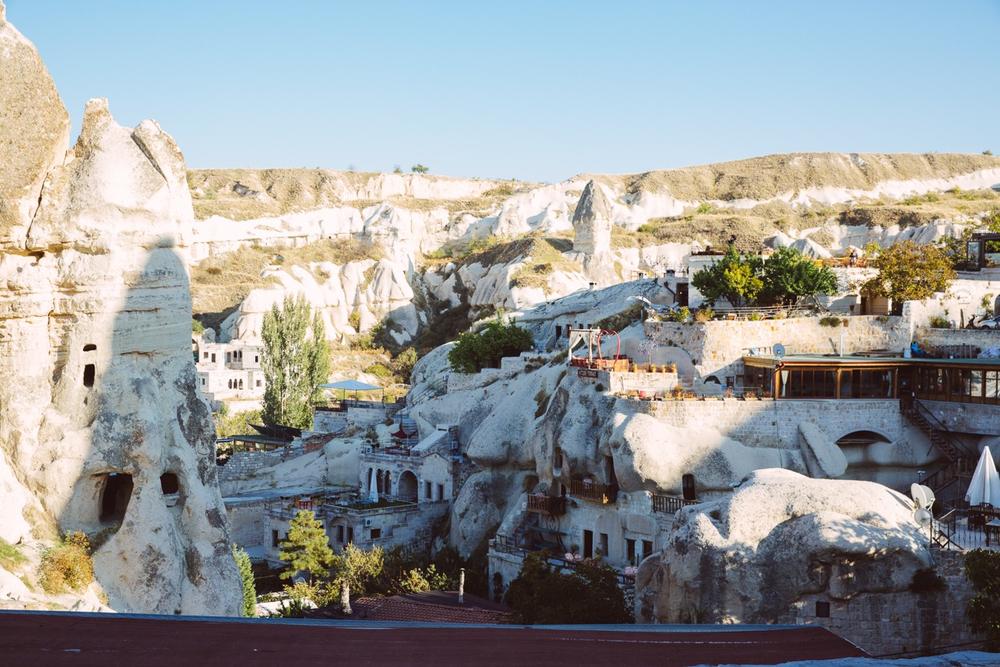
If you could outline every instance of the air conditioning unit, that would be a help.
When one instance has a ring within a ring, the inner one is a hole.
[[[368,518],[366,520],[365,518],[364,525],[366,527],[368,527],[372,525],[372,519]]]

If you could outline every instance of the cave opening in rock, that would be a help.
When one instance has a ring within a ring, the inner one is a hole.
[[[174,473],[168,473],[170,472],[162,474],[160,478],[161,490],[164,495],[178,494],[180,490],[178,476]]]
[[[104,480],[101,500],[99,520],[103,523],[120,523],[124,517],[133,489],[133,481],[131,475],[124,473],[107,473]]]
[[[96,373],[96,368],[95,364],[87,364],[84,366],[83,381],[84,386],[88,388],[93,387],[95,379]]]

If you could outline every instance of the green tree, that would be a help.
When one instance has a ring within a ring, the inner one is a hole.
[[[232,548],[233,556],[240,575],[243,599],[241,611],[243,617],[256,617],[256,593],[254,577],[251,560],[246,551],[234,544],[233,543]]]
[[[408,383],[414,366],[418,359],[416,350],[412,347],[408,347],[398,354],[393,361],[393,366],[396,374],[400,377],[401,381]]]
[[[291,521],[287,538],[280,543],[279,559],[289,565],[288,569],[281,573],[280,578],[290,579],[299,572],[305,572],[311,582],[314,578],[325,576],[335,561],[335,556],[329,545],[329,541],[321,521],[317,520],[313,512],[308,510],[299,510]]]
[[[350,597],[352,591],[361,594],[366,586],[380,576],[384,567],[384,553],[381,547],[375,547],[368,551],[364,551],[350,542],[340,554],[334,555],[330,571],[331,583],[340,588],[342,612],[346,614],[351,614]]]
[[[417,163],[411,167],[411,171],[414,173],[424,174],[429,172],[429,167],[419,163]]]
[[[262,414],[264,421],[300,428],[307,428],[311,421],[311,402],[319,391],[318,386],[326,381],[330,366],[329,350],[322,321],[318,313],[312,318],[311,308],[303,297],[285,297],[280,309],[276,303],[265,316],[262,329],[263,349],[261,364],[266,383]]]
[[[905,301],[927,299],[937,292],[945,292],[956,275],[951,259],[942,248],[934,245],[922,245],[909,241],[904,241],[882,249],[871,264],[880,272],[864,284],[864,289],[872,294],[889,298],[898,303]]]
[[[715,305],[717,300],[724,298],[735,307],[744,306],[755,302],[763,289],[764,283],[761,277],[762,263],[758,257],[743,257],[731,245],[725,255],[714,264],[699,271],[692,277],[691,282],[711,305]]]
[[[617,583],[617,574],[612,568],[599,561],[579,563],[571,574],[564,574],[555,570],[547,563],[545,552],[534,552],[525,557],[520,574],[510,585],[505,599],[515,613],[518,622],[529,624],[589,624],[632,623],[633,617],[625,602],[624,594]]]
[[[964,569],[975,593],[968,602],[966,613],[973,631],[984,634],[989,642],[988,646],[989,650],[996,650],[1000,645],[1000,553],[975,548],[964,555]]]
[[[783,247],[774,252],[763,264],[761,277],[764,285],[759,298],[766,303],[781,304],[795,304],[799,298],[824,294],[832,294],[836,291],[837,279],[831,268],[822,265],[793,248]]]
[[[534,342],[530,331],[518,326],[513,322],[505,322],[502,317],[489,321],[479,332],[464,332],[460,334],[454,346],[449,352],[448,358],[452,369],[457,372],[466,373],[475,373],[485,368],[498,368],[502,358],[508,356],[517,356],[522,352],[532,349]]]

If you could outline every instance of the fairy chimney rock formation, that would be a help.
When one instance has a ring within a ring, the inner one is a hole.
[[[0,125],[0,150],[3,154],[0,160],[0,249],[15,245],[26,233],[37,207],[39,195],[46,175],[54,164],[61,161],[67,147],[69,134],[69,118],[53,82],[33,45],[12,24],[6,22],[4,4],[0,1]]]
[[[132,129],[117,125],[104,99],[88,101],[78,142],[67,152],[68,115],[33,45],[5,21],[0,21],[0,272],[0,452],[0,538],[27,550],[41,551],[63,531],[82,531],[92,539],[95,579],[116,611],[170,614],[238,615],[242,596],[217,479],[211,413],[199,392],[191,351],[191,301],[185,256],[193,215],[183,156],[171,137],[149,120]],[[4,571],[0,564],[0,598],[11,597]],[[52,601],[38,596],[32,604],[45,607]],[[12,592],[23,599],[27,588]]]
[[[603,191],[592,179],[587,184],[579,200],[572,221],[574,229],[574,239],[573,250],[588,256],[600,255],[610,251],[611,230],[612,218],[611,205]]]

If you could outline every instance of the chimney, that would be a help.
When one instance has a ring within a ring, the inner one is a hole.
[[[459,573],[458,596],[458,600],[459,604],[464,604],[464,594],[465,572],[464,568],[461,568]]]

